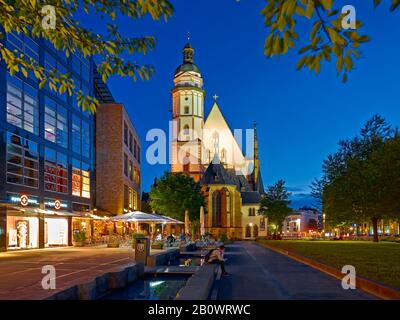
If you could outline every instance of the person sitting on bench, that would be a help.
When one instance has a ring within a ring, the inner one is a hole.
[[[225,269],[224,262],[225,264],[225,260],[223,257],[225,249],[224,245],[220,245],[219,248],[212,250],[210,254],[207,262],[211,264],[217,264],[221,266],[222,276],[228,275],[228,274]]]

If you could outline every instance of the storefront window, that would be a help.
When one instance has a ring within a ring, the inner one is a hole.
[[[54,246],[64,246],[68,245],[68,218],[45,218],[45,247]]]
[[[8,249],[21,249],[36,248],[38,247],[39,225],[39,219],[35,217],[27,217],[11,216],[7,216],[7,229]]]
[[[67,115],[67,111],[63,106],[57,105],[55,101],[47,97],[45,99],[45,139],[58,144],[66,149],[68,146],[68,130]]]
[[[7,135],[7,182],[10,183],[23,185],[35,188],[38,188],[38,148],[37,143],[8,132]]]
[[[68,193],[68,165],[67,156],[63,154],[48,148],[45,148],[45,155],[44,176],[45,190],[48,191],[64,193]]]
[[[7,74],[7,122],[34,134],[38,134],[38,124],[39,120],[38,103],[38,95],[37,90],[25,83],[17,77]]]

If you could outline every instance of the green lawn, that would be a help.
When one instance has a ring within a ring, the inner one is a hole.
[[[333,266],[340,269],[345,265],[353,265],[356,269],[357,275],[365,277],[370,279],[396,288],[400,288],[400,244],[387,242],[374,243],[369,241],[321,241],[291,240],[275,241],[261,240],[260,243],[264,243],[288,250],[313,259],[322,263]]]

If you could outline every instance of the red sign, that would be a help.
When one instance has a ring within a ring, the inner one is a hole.
[[[59,210],[61,208],[61,204],[60,200],[55,200],[54,204],[54,208],[57,210]]]
[[[21,206],[26,207],[28,204],[29,203],[29,199],[27,195],[21,195],[20,200],[20,202]]]

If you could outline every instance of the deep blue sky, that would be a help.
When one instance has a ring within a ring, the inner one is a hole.
[[[216,93],[220,96],[219,104],[231,128],[251,128],[253,121],[257,120],[262,173],[265,184],[270,184],[281,178],[286,180],[290,189],[299,193],[307,193],[310,182],[321,175],[321,162],[328,154],[335,151],[339,140],[354,135],[363,124],[374,114],[379,113],[395,126],[400,125],[400,35],[400,12],[389,13],[389,1],[385,1],[377,10],[373,9],[372,0],[358,0],[334,1],[345,4],[353,4],[357,10],[357,18],[365,22],[364,32],[372,37],[372,41],[362,46],[363,58],[356,63],[356,68],[350,75],[348,83],[344,84],[337,78],[333,65],[323,65],[321,74],[315,75],[305,70],[300,72],[295,71],[295,65],[298,58],[296,51],[284,57],[268,59],[263,54],[264,40],[267,34],[260,11],[265,3],[261,0],[175,0],[175,14],[167,23],[163,21],[155,22],[148,19],[136,23],[120,18],[121,30],[132,36],[151,34],[157,38],[156,50],[140,60],[153,64],[157,72],[151,81],[134,83],[129,79],[114,77],[107,82],[116,100],[125,104],[142,140],[143,160],[148,144],[145,140],[146,132],[152,128],[168,129],[171,101],[170,92],[174,70],[182,61],[181,51],[186,41],[187,31],[191,34],[191,42],[195,49],[195,61],[202,71],[207,95],[205,109],[207,114],[212,104],[212,96]],[[142,166],[143,191],[148,191],[154,177],[161,175],[170,166],[150,166],[144,160]]]

